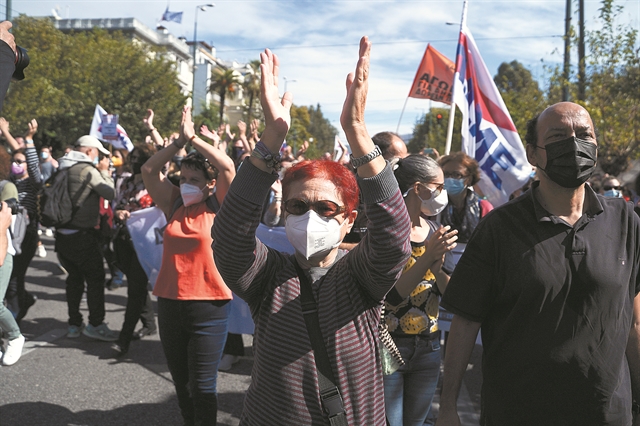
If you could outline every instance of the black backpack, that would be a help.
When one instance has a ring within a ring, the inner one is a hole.
[[[60,228],[69,223],[72,219],[78,207],[76,204],[85,187],[88,183],[84,183],[82,188],[72,197],[69,192],[69,188],[68,175],[71,168],[81,165],[88,167],[93,166],[88,163],[76,163],[70,167],[58,170],[45,182],[39,198],[39,204],[40,222],[43,226]]]
[[[26,234],[26,231],[30,221],[27,210],[22,206],[19,205],[16,215],[15,223],[10,227],[11,241],[17,255],[22,254],[21,245]],[[1,193],[5,185],[10,181],[4,180],[0,181],[0,193]]]

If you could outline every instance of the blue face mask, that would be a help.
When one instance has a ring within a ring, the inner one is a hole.
[[[464,178],[457,179],[451,178],[444,178],[444,189],[446,189],[447,193],[451,195],[456,195],[461,193],[467,188],[464,182]]]
[[[623,196],[620,190],[611,189],[604,192],[603,194],[605,197],[618,198],[623,198]]]
[[[98,165],[99,161],[99,157],[95,157],[93,160],[93,165],[96,166]]]

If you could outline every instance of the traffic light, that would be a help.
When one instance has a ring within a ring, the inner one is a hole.
[[[436,116],[438,126],[439,124],[440,126],[443,117],[442,114],[438,113]]]

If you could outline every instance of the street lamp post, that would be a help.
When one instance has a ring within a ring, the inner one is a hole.
[[[192,93],[192,111],[194,111],[196,107],[196,64],[197,42],[197,18],[198,10],[205,11],[207,7],[215,7],[215,4],[211,3],[196,6],[195,12],[194,23],[193,51],[193,63],[192,70],[193,74]]]

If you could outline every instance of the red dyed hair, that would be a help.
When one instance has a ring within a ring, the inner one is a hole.
[[[325,179],[333,183],[348,212],[356,209],[359,203],[359,190],[356,179],[353,173],[344,166],[336,162],[331,161],[313,160],[308,160],[295,164],[286,171],[282,182],[284,199],[286,200],[291,182],[302,180],[304,181],[316,178],[321,179]]]

